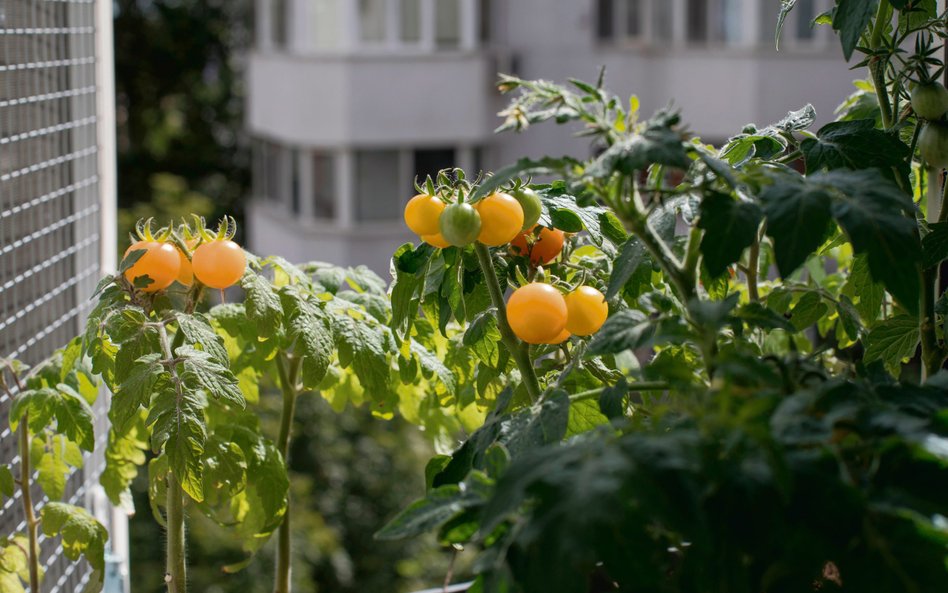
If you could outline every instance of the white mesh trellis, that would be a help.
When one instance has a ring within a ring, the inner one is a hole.
[[[0,0],[0,354],[35,364],[76,335],[92,302],[88,300],[101,273],[101,197],[97,127],[96,5],[94,0]],[[66,560],[57,542],[41,537],[41,555],[46,573],[42,587],[43,593],[79,591],[89,576],[89,565]],[[101,453],[87,456],[85,467],[68,478],[65,500],[74,504],[85,505],[101,471]],[[9,397],[0,394],[0,463],[11,464],[16,474],[19,464],[15,439],[8,426]],[[23,530],[25,525],[18,496],[0,505],[0,536]],[[100,400],[97,412],[97,452],[102,450],[107,434],[106,415]],[[33,496],[39,506],[46,502],[37,488]]]

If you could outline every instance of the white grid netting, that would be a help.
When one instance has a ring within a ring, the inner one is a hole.
[[[76,335],[91,304],[89,298],[100,274],[100,230],[96,127],[95,0],[0,0],[0,354],[35,364]],[[43,593],[80,591],[89,577],[89,566],[64,559],[57,541],[41,536],[41,555],[46,573],[42,586]],[[85,467],[69,476],[64,500],[83,506],[101,470],[101,454],[87,455]],[[8,427],[9,398],[0,394],[0,463],[11,465],[15,475],[20,470],[15,438]],[[19,495],[0,504],[0,537],[25,530]],[[105,411],[97,413],[97,450],[101,451],[108,433]],[[37,488],[32,496],[39,507],[48,501]]]

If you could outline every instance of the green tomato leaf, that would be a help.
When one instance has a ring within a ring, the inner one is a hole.
[[[895,377],[900,376],[901,364],[914,356],[920,340],[918,319],[907,316],[900,316],[881,321],[872,328],[865,340],[866,349],[863,361],[867,363],[877,360],[881,360],[889,372]]]
[[[613,268],[606,293],[606,299],[611,300],[621,292],[627,283],[641,266],[647,264],[645,248],[636,237],[630,237],[622,246],[620,253],[613,263]]]
[[[912,200],[893,183],[874,170],[836,171],[812,176],[810,180],[818,185],[833,188],[836,193],[832,206],[833,215],[848,235],[856,253],[866,253],[872,276],[882,282],[886,288],[907,311],[914,314],[918,309],[920,284],[920,265],[922,253]]]
[[[889,178],[893,177],[893,168],[899,171],[900,177],[907,181],[908,177],[907,157],[909,156],[909,147],[902,142],[897,135],[887,133],[875,128],[875,121],[871,119],[839,121],[828,124],[819,130],[816,138],[807,138],[802,141],[801,146],[808,174],[821,170],[831,170],[840,169],[857,170],[871,168],[878,168],[882,174]]]
[[[213,360],[221,365],[229,365],[229,357],[222,338],[214,330],[208,317],[202,313],[187,314],[177,311],[174,316],[178,323],[178,329],[183,335],[185,344],[201,349],[210,354]]]
[[[106,465],[99,480],[111,502],[127,512],[134,512],[134,505],[129,487],[138,474],[138,468],[146,463],[146,452],[149,448],[148,443],[148,432],[144,422],[144,410],[137,415],[136,420],[130,424],[127,431],[121,434],[114,429],[110,431],[105,454]]]
[[[246,402],[239,388],[237,379],[229,368],[216,362],[209,353],[186,346],[180,346],[174,352],[182,361],[181,366],[182,370],[181,377],[188,388],[195,390],[203,389],[207,393],[233,407],[240,409],[246,408]]]
[[[241,280],[241,285],[246,293],[245,307],[247,315],[250,321],[256,324],[260,336],[266,338],[274,336],[282,324],[283,313],[279,298],[268,281],[259,275],[252,273],[246,273]]]
[[[832,29],[839,31],[844,57],[849,61],[863,33],[869,24],[877,8],[879,0],[838,0]]]
[[[126,378],[120,385],[113,398],[109,412],[109,416],[113,426],[119,433],[125,433],[130,423],[138,418],[141,409],[147,407],[159,381],[169,381],[165,368],[160,364],[161,354],[153,353],[144,356],[136,360]]]
[[[829,310],[827,305],[823,302],[819,292],[806,292],[792,309],[790,322],[799,331],[804,330],[819,321]]]
[[[948,222],[929,223],[929,231],[922,240],[923,258],[923,267],[927,269],[935,266],[948,258]]]
[[[35,434],[47,428],[51,420],[56,418],[56,430],[87,451],[91,451],[94,445],[93,413],[86,400],[71,387],[65,384],[59,384],[55,389],[47,387],[27,390],[18,395],[10,410],[10,429],[16,432],[18,423],[29,413],[29,429]]]
[[[355,319],[346,313],[333,311],[333,326],[340,365],[344,368],[352,368],[365,390],[378,402],[385,401],[392,390],[390,383],[391,367],[387,354],[396,352],[397,348],[390,329],[370,319]]]
[[[685,170],[689,168],[692,162],[680,133],[675,128],[680,119],[677,113],[664,110],[657,112],[646,124],[642,133],[623,138],[608,148],[587,167],[585,173],[585,178],[604,179],[617,172],[627,176],[636,171],[643,171],[653,164],[659,164],[674,168]]]
[[[301,358],[301,377],[304,388],[316,389],[325,376],[331,360],[333,351],[333,333],[329,323],[329,316],[320,306],[308,299],[297,286],[286,286],[280,290],[280,297],[285,314],[286,334],[291,343],[292,351]]]
[[[767,221],[766,232],[774,241],[774,250],[778,269],[781,275],[786,278],[796,270],[824,241],[830,228],[831,218],[831,197],[825,190],[809,187],[799,178],[781,177],[776,179],[774,184],[767,186],[760,195],[763,211]]]
[[[482,506],[487,501],[489,479],[484,476],[472,477],[461,485],[452,484],[438,487],[429,491],[425,498],[418,500],[402,511],[385,526],[375,534],[376,539],[391,540],[415,537],[433,530],[468,509]],[[470,487],[470,483],[475,483],[478,487]]]
[[[98,571],[104,571],[104,549],[108,536],[107,530],[85,509],[77,506],[55,502],[50,502],[40,510],[42,531],[48,537],[59,535],[62,539],[62,546],[66,557],[74,561],[79,559],[80,555],[84,556],[91,566]]]
[[[1,497],[12,497],[15,489],[15,483],[13,475],[9,467],[3,464],[0,468],[0,496],[0,503],[4,499]]]
[[[203,484],[204,466],[202,460],[207,436],[204,413],[207,403],[202,387],[205,379],[214,380],[214,372],[193,375],[187,387],[177,391],[170,384],[153,396],[147,424],[152,427],[153,449],[164,452],[171,470],[185,492],[199,503],[204,499]],[[178,349],[178,356],[186,356],[192,361],[183,363],[190,367],[189,371],[200,365],[214,364],[207,354],[188,347],[182,347]]]
[[[759,226],[763,216],[759,207],[755,203],[738,201],[726,194],[712,192],[703,199],[700,206],[700,218],[697,226],[705,231],[701,241],[700,248],[707,269],[711,276],[716,277],[724,273],[730,265],[738,261],[745,248],[749,247],[756,239]]]

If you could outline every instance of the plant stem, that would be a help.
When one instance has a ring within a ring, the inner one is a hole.
[[[184,516],[184,493],[173,471],[169,471],[167,479],[166,506],[167,537],[166,548],[166,581],[168,593],[184,593],[187,588],[187,580],[185,546],[186,546]],[[173,353],[164,323],[158,325],[158,331],[161,348],[175,387],[177,401],[175,406],[180,406],[181,392],[182,387],[175,366]]]
[[[536,373],[525,344],[519,340],[510,327],[506,312],[506,306],[494,265],[488,247],[478,242],[474,242],[474,248],[488,288],[492,302],[497,311],[498,325],[502,340],[518,367],[520,371],[524,385],[531,401],[535,402],[539,400],[540,394],[540,388]]]
[[[284,354],[279,354],[276,359],[283,398],[283,407],[281,413],[281,422],[277,445],[282,455],[288,472],[289,468],[288,456],[292,425],[298,393],[296,388],[301,360],[297,358],[291,358]],[[291,565],[291,545],[290,502],[288,493],[287,505],[278,534],[278,545],[276,563],[275,585],[274,589],[275,593],[289,593],[290,589]],[[286,364],[289,357],[289,366]]]
[[[20,484],[24,513],[27,525],[28,541],[28,555],[30,590],[38,593],[40,590],[39,569],[38,529],[38,521],[34,512],[30,487],[31,483],[30,438],[28,425],[29,421],[29,413],[22,417],[19,428]]]
[[[669,383],[661,381],[643,381],[626,384],[629,392],[656,391],[666,391],[670,389]],[[609,387],[602,387],[582,392],[568,396],[571,402],[583,401],[598,398]]]
[[[167,481],[166,506],[167,538],[167,551],[166,580],[168,593],[185,593],[187,585],[185,547],[185,529],[183,503],[183,493],[174,473],[169,471]]]
[[[880,107],[882,117],[883,127],[887,130],[892,127],[893,120],[891,103],[888,94],[888,90],[885,78],[885,63],[877,56],[873,56],[870,60],[869,68]],[[890,5],[889,0],[880,0],[870,40],[870,48],[877,51],[881,45],[885,24],[890,21],[889,15]]]
[[[758,283],[760,247],[760,233],[750,247],[748,265],[745,272],[748,286],[748,294],[750,302],[756,302],[760,301]]]

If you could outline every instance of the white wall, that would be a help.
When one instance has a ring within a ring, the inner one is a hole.
[[[476,143],[489,136],[492,124],[489,120],[493,75],[488,57],[479,53],[415,54],[410,57],[396,55],[299,57],[269,53],[255,53],[250,56],[248,72],[248,125],[252,134],[295,145],[319,147],[338,146],[395,146]]]

